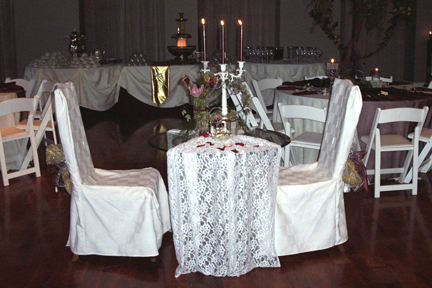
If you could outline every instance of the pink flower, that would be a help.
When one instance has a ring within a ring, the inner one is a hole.
[[[195,83],[192,88],[189,88],[190,94],[195,97],[199,97],[202,93],[204,88],[204,85],[201,85],[199,89]]]

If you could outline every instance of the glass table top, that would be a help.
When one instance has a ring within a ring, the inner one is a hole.
[[[180,136],[179,133],[180,130],[169,130],[168,132],[157,134],[148,139],[148,144],[152,147],[159,150],[166,151],[175,146],[190,139],[190,138]],[[249,136],[261,138],[277,144],[281,146],[282,148],[289,144],[291,140],[287,135],[276,131],[267,130],[258,128],[253,129],[244,134]],[[174,131],[174,133],[170,133],[170,131]]]

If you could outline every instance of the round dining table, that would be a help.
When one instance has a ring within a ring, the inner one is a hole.
[[[248,272],[257,267],[281,267],[274,244],[274,229],[275,211],[279,166],[282,146],[260,138],[241,135],[236,135],[223,142],[210,137],[197,137],[169,149],[167,153],[169,194],[172,226],[176,255],[179,265],[174,276],[195,272],[221,277],[228,276],[239,276]]]
[[[393,85],[380,88],[368,88],[362,89],[363,104],[362,109],[357,127],[357,137],[356,141],[359,146],[352,149],[365,150],[366,144],[357,140],[365,135],[369,135],[373,122],[375,113],[377,108],[386,109],[401,107],[423,108],[425,106],[432,107],[432,89],[429,89],[406,84],[402,85]],[[284,85],[276,90],[275,103],[279,103],[294,105],[306,105],[315,107],[324,108],[328,106],[330,96],[319,93],[322,89],[315,89],[306,90],[302,87],[295,87]],[[392,152],[382,154],[382,168],[395,167],[402,167],[406,152]],[[381,131],[383,134],[396,133],[407,136],[411,132],[414,127],[405,123],[394,123],[381,126]],[[323,125],[320,123],[310,123],[313,121],[304,121],[298,120],[293,123],[295,131],[300,134],[305,130],[318,132],[323,130]],[[309,149],[297,148],[294,152],[299,154],[298,159],[303,160],[303,163],[311,163],[316,161],[319,152]],[[432,109],[430,108],[423,127],[432,127]],[[367,168],[371,170],[374,166],[374,156],[372,152],[368,162]],[[280,121],[280,116],[276,119]]]

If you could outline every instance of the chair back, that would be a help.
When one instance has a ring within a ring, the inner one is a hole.
[[[281,78],[275,78],[277,79],[271,78],[267,78],[269,79],[263,79],[258,81],[254,79],[252,80],[252,84],[254,88],[256,95],[260,101],[261,102],[261,106],[263,107],[265,112],[268,113],[262,92],[269,89],[276,89],[276,87],[280,86],[283,82]]]
[[[372,146],[375,141],[375,137],[377,137],[377,133],[381,133],[379,127],[380,124],[383,124],[395,122],[417,122],[414,132],[413,142],[417,142],[426,117],[428,112],[428,108],[426,105],[423,109],[407,107],[394,108],[382,110],[381,108],[377,108],[375,114],[374,119],[369,136],[369,140],[366,149],[366,154],[363,160],[364,163],[368,163],[368,160],[371,152]]]
[[[305,80],[312,80],[316,78],[319,79],[326,79],[329,77],[325,75],[320,75],[318,76],[310,76],[312,77],[305,76]]]
[[[55,94],[55,107],[59,133],[65,157],[73,184],[78,185],[82,183],[87,179],[93,179],[94,174],[94,167],[91,156],[81,115],[79,106],[77,101],[78,97],[74,86],[72,82],[58,84],[54,92]]]
[[[393,81],[393,76],[389,76],[391,77],[380,77],[380,80],[385,83],[392,83]],[[372,77],[370,76],[366,76],[365,79],[367,81],[371,81],[372,79]]]
[[[47,80],[43,80],[40,85],[37,92],[37,96],[38,94],[40,98],[39,105],[39,109],[42,111],[46,103],[48,103],[48,101],[47,100],[53,91],[55,86],[55,83]]]
[[[1,102],[0,103],[0,116],[2,116],[13,113],[20,112],[29,112],[28,117],[28,118],[32,120],[27,122],[33,122],[34,113],[38,103],[39,99],[39,97],[35,97],[37,98],[30,98],[32,99],[24,98],[20,98],[12,99]]]
[[[289,105],[282,103],[278,103],[279,113],[280,111],[282,121],[287,135],[291,137],[291,126],[288,119],[305,119],[324,123],[326,121],[327,113],[327,108],[319,108],[310,106],[302,105]]]
[[[428,88],[432,88],[432,81],[431,81],[428,86]]]
[[[329,178],[341,177],[351,147],[362,106],[362,99],[360,90],[358,86],[354,86],[350,80],[335,79],[330,100],[326,122],[323,134],[323,140],[321,145],[321,149],[318,161],[318,165],[323,173]]]
[[[14,82],[18,86],[24,87],[23,88],[26,92],[29,88],[29,81],[21,78],[10,79],[9,77],[5,79],[5,83]]]
[[[262,105],[260,100],[256,97],[252,97],[252,101],[251,106],[254,107],[253,109],[256,111],[261,119],[260,124],[260,128],[265,128],[265,129],[274,131],[274,128],[269,118],[268,117],[264,107]]]
[[[240,91],[236,92],[230,87],[228,87],[228,92],[233,103],[239,116],[246,124],[249,128],[258,127],[258,124],[250,108],[248,107],[244,107],[243,102],[244,104],[242,96],[243,97],[252,97],[250,96],[252,95],[244,96],[244,93]],[[243,91],[246,89],[246,92],[249,93],[249,88],[246,82],[242,82]]]

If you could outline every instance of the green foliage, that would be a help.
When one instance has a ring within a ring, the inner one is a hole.
[[[376,45],[372,51],[359,56],[364,59],[373,55],[385,47],[388,43],[398,25],[412,19],[413,13],[414,0],[343,0],[349,5],[352,18],[353,31],[352,37],[348,43],[341,43],[340,38],[340,33],[338,32],[339,22],[335,19],[334,8],[334,0],[311,0],[308,6],[309,14],[313,20],[312,31],[317,25],[336,46],[342,55],[343,61],[350,55],[352,47],[355,46],[359,38],[361,30],[364,28],[368,33],[375,32],[377,36]]]

